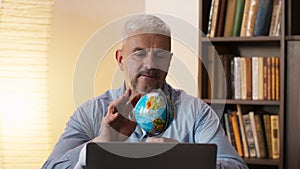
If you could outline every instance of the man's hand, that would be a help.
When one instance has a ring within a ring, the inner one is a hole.
[[[127,139],[132,133],[135,129],[137,124],[136,123],[132,111],[134,107],[142,95],[143,94],[134,94],[134,96],[129,88],[121,97],[117,99],[110,103],[108,107],[108,111],[106,115],[102,120],[100,131],[101,132],[99,137],[94,139],[94,141],[123,141]],[[131,115],[131,119],[127,119],[130,117]]]

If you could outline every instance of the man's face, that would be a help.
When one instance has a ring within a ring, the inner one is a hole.
[[[116,52],[116,58],[122,71],[124,71],[126,80],[127,87],[129,87],[135,90],[141,92],[150,93],[153,89],[162,88],[168,71],[172,54],[170,52],[170,37],[165,36],[156,34],[140,34],[130,37],[123,41],[122,49]]]

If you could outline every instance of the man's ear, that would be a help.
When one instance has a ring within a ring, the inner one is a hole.
[[[124,61],[124,57],[122,55],[121,49],[118,49],[115,54],[115,57],[119,67],[123,72],[124,69],[123,63]]]

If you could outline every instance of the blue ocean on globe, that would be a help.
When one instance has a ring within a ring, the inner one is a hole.
[[[138,102],[135,107],[134,114],[137,124],[144,130],[148,133],[152,135],[157,135],[163,132],[169,125],[173,119],[174,115],[173,114],[173,108],[171,103],[166,97],[162,91],[154,91],[143,96]]]

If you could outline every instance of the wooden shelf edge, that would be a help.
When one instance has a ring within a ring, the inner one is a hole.
[[[293,41],[299,41],[300,39],[300,35],[288,35],[290,36],[286,36],[286,40]]]
[[[265,159],[261,158],[263,159],[257,158],[243,158],[244,161],[248,164],[263,165],[267,165],[278,166],[280,164],[280,160],[278,159]]]
[[[280,41],[280,37],[261,36],[256,36],[258,37],[212,37],[214,38],[202,37],[202,42],[251,42],[266,41],[270,41],[274,42],[278,41],[278,42]]]
[[[280,105],[280,101],[278,100],[241,100],[225,99],[201,99],[205,102],[211,104],[239,104],[244,105],[242,104],[251,105]]]

